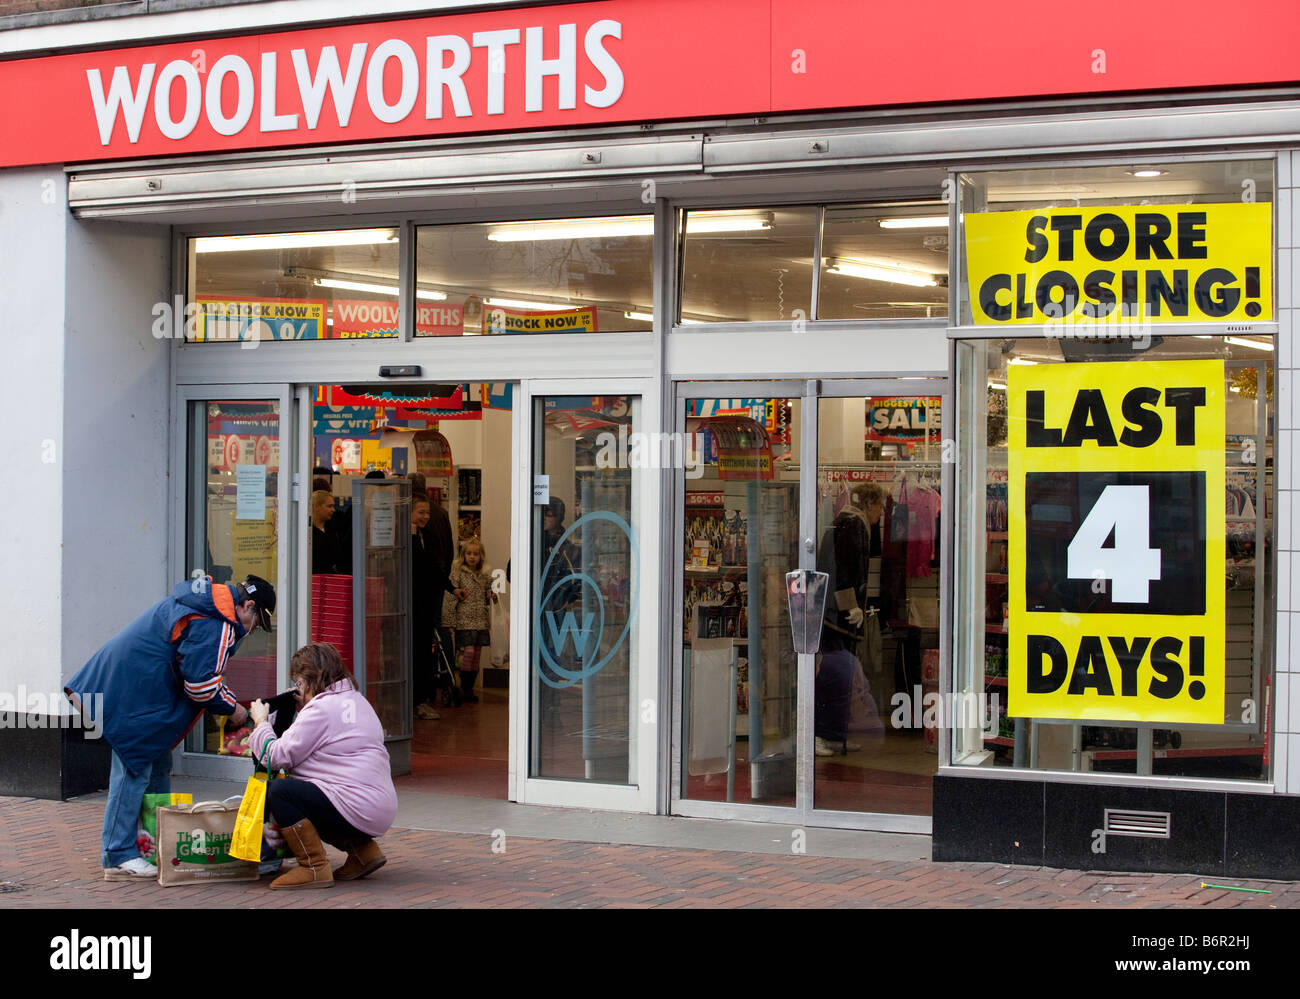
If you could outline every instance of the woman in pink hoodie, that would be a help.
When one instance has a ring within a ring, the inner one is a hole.
[[[365,877],[385,864],[386,858],[373,839],[386,833],[396,816],[397,800],[381,723],[368,701],[358,692],[334,646],[315,641],[295,652],[291,665],[299,706],[293,722],[278,739],[269,721],[269,709],[264,701],[255,701],[249,710],[256,727],[248,741],[255,759],[262,760],[269,744],[268,771],[287,770],[290,777],[269,781],[267,809],[298,860],[298,867],[273,881],[271,888],[328,887],[334,879],[349,880]],[[339,869],[331,872],[322,841],[345,851],[349,858]]]

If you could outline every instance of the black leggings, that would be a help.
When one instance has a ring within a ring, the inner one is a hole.
[[[322,841],[345,850],[350,842],[371,838],[348,823],[315,783],[295,778],[273,779],[269,783],[267,808],[277,825],[283,829],[306,819],[311,821]]]

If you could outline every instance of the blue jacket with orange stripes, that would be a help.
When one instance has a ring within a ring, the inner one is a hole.
[[[221,677],[229,656],[246,633],[235,612],[235,588],[198,579],[179,583],[169,597],[150,608],[106,644],[68,681],[65,691],[77,706],[94,716],[97,707],[104,737],[131,773],[137,774],[183,738],[204,709],[223,716],[233,712],[237,701]],[[102,703],[93,697],[102,693]]]

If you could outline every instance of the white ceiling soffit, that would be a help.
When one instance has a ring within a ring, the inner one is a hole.
[[[954,119],[815,130],[707,135],[704,147],[704,167],[709,175],[824,165],[841,167],[929,160],[945,162],[995,158],[1179,149],[1201,146],[1275,146],[1300,139],[1300,101],[1265,104],[1217,105],[1211,107],[1135,109],[1042,115],[1000,119]]]
[[[626,138],[603,136],[557,142],[515,140],[508,144],[452,144],[442,148],[397,151],[385,146],[329,152],[282,153],[270,158],[213,157],[211,161],[135,163],[125,167],[73,168],[69,178],[69,205],[81,218],[111,218],[210,208],[254,200],[261,206],[314,204],[337,212],[342,192],[365,204],[454,192],[532,185],[603,182],[702,172],[701,134]]]

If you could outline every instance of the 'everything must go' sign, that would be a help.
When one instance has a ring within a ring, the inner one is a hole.
[[[1249,322],[1272,320],[1272,204],[1264,203],[1117,206],[971,214],[964,217],[971,314],[976,325],[1070,324],[1108,326],[1129,323]]]
[[[1225,535],[1225,378],[1222,360],[1013,366],[1008,370],[1009,482],[1009,610],[1008,711],[1010,716],[1101,721],[1223,724],[1225,691]]]

